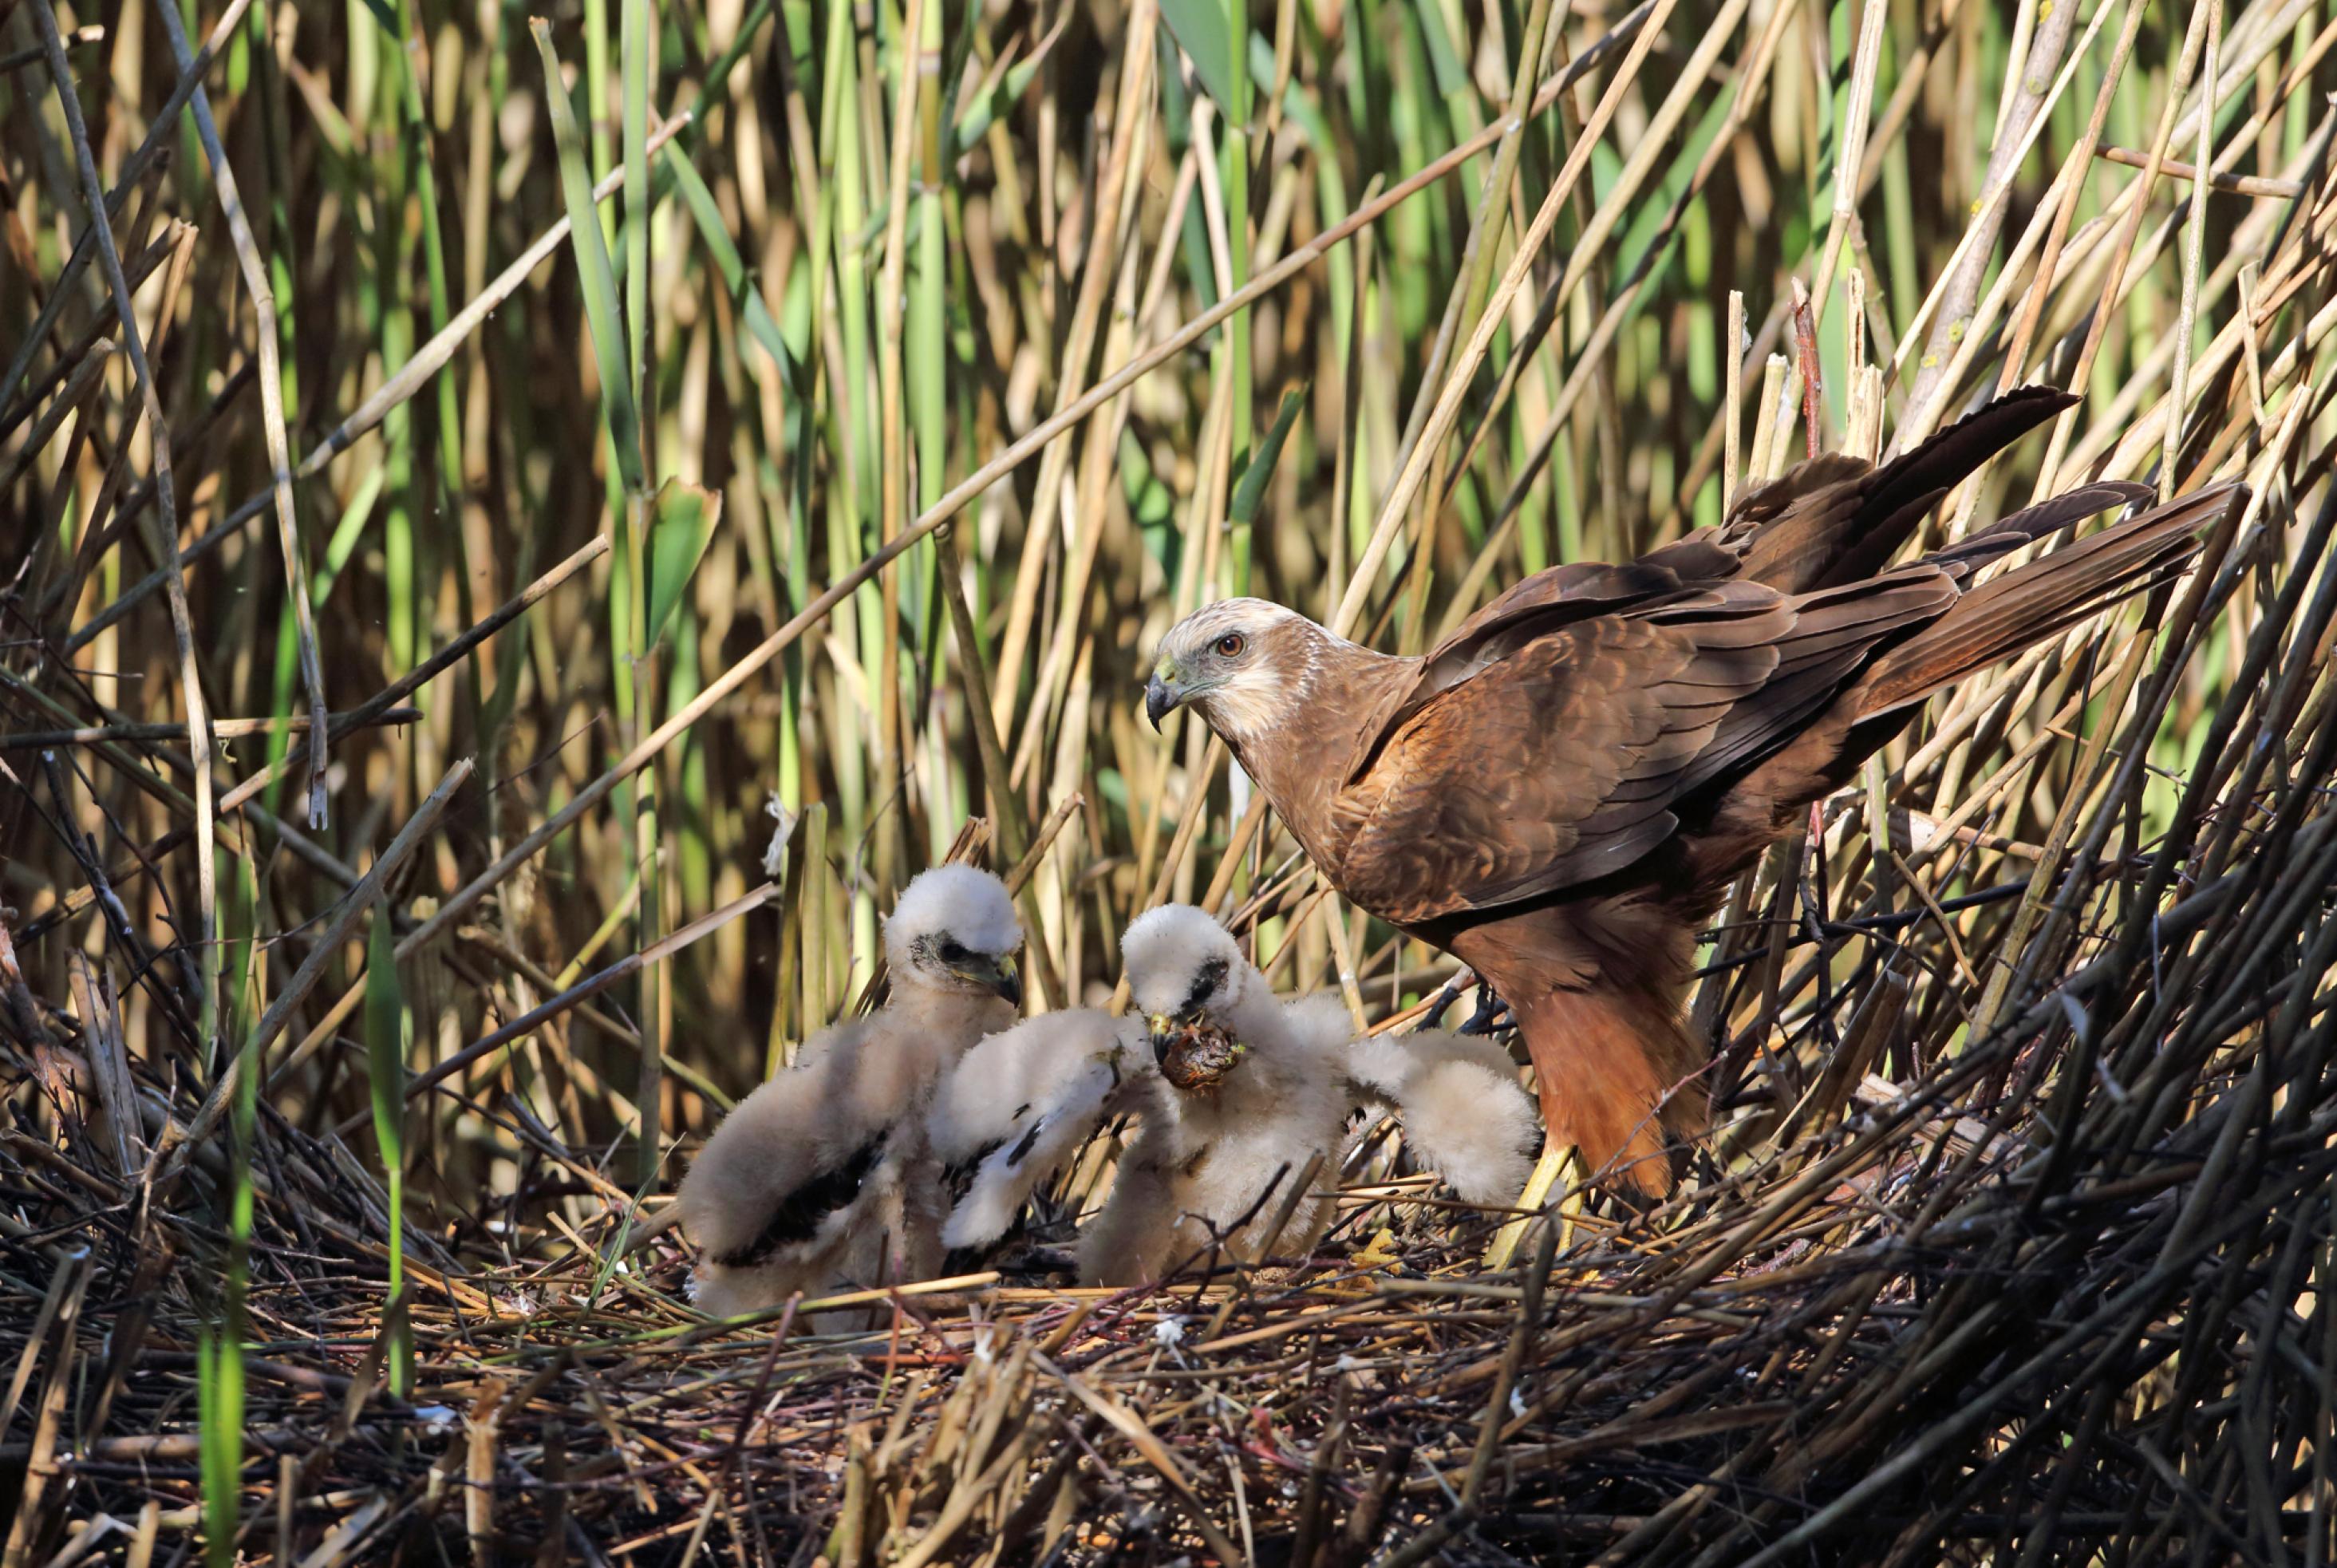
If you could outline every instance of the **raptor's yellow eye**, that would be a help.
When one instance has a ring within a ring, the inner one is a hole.
[[[1230,632],[1219,638],[1215,644],[1215,651],[1221,656],[1229,659],[1239,656],[1246,645],[1246,639],[1239,632]]]

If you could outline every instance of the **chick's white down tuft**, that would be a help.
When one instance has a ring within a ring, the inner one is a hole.
[[[944,1244],[952,1249],[984,1248],[1006,1235],[1038,1186],[1061,1167],[1111,1115],[1137,1108],[1153,1082],[1149,1051],[1139,1019],[1116,1019],[1096,1009],[1080,1009],[1034,1017],[979,1042],[942,1082],[927,1115],[927,1135],[957,1201],[944,1230]]]
[[[1045,1113],[1065,1084],[1111,1049],[1123,1033],[1136,1033],[1135,1021],[1115,1019],[1099,1010],[1086,1008],[1039,1014],[984,1038],[968,1050],[939,1084],[927,1117],[928,1135],[937,1156],[953,1166],[980,1155],[999,1140],[1020,1135],[1035,1117]]]
[[[1435,1171],[1464,1202],[1498,1206],[1515,1202],[1531,1170],[1531,1151],[1540,1143],[1531,1102],[1518,1084],[1514,1071],[1498,1074],[1481,1063],[1455,1055],[1423,1062],[1407,1081],[1398,1101],[1405,1140],[1420,1165]]]

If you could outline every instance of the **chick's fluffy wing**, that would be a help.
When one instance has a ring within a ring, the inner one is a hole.
[[[1137,1021],[1093,1014],[1071,1025],[1034,1027],[1080,1018],[1075,1014],[1047,1014],[986,1040],[955,1069],[935,1102],[934,1143],[946,1163],[944,1178],[956,1200],[944,1229],[944,1244],[953,1250],[984,1248],[1006,1235],[1034,1192],[1114,1117],[1144,1108],[1158,1085],[1157,1072]]]
[[[768,1081],[738,1103],[719,1126],[686,1174],[680,1194],[684,1231],[709,1258],[727,1261],[808,1238],[829,1213],[850,1203],[880,1155],[888,1124],[854,1070],[869,1048],[865,1023],[834,1029],[813,1059]]]

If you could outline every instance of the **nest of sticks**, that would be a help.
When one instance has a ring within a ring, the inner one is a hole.
[[[512,1197],[453,1225],[409,1221],[401,1286],[390,1282],[385,1191],[347,1146],[257,1107],[238,1548],[255,1559],[325,1563],[473,1547],[483,1560],[684,1562],[710,1543],[723,1557],[852,1564],[1040,1561],[1668,1563],[2275,1560],[2328,1540],[2337,1377],[2332,1174],[2337,1172],[2336,822],[2322,788],[2337,761],[2337,694],[2307,667],[2330,622],[2328,591],[2267,605],[2253,644],[2295,706],[2237,717],[2195,772],[2173,832],[2139,850],[2107,844],[2137,770],[2114,771],[2049,897],[2015,903],[1961,962],[2012,973],[1992,1024],[1926,1003],[1925,965],[1960,961],[1936,930],[1827,906],[1848,867],[1824,862],[1854,809],[1780,858],[1797,870],[1721,937],[1704,996],[1733,1030],[1715,1065],[1720,1126],[1676,1199],[1645,1213],[1579,1194],[1533,1223],[1442,1202],[1384,1147],[1350,1175],[1340,1223],[1315,1256],[1257,1272],[1197,1267],[1157,1291],[1073,1289],[1038,1250],[992,1273],[831,1301],[870,1310],[865,1330],[805,1335],[806,1302],[744,1325],[708,1324],[679,1298],[685,1258],[670,1236],[639,1241],[633,1198],[514,1104],[493,1110],[531,1152]],[[226,1162],[175,1137],[203,1113],[196,1088],[151,1080],[106,1037],[106,996],[35,997],[12,962],[7,997],[27,1079],[0,1146],[0,1360],[8,1365],[15,1562],[66,1551],[183,1552],[201,1514],[201,1399]]]

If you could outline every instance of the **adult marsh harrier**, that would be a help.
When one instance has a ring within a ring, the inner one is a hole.
[[[2157,507],[1980,583],[1979,570],[2018,547],[2154,493],[2138,484],[2093,483],[2037,505],[1903,565],[1889,564],[1937,502],[1999,450],[2076,401],[2062,391],[2035,387],[2012,392],[1885,466],[1824,455],[1745,494],[1724,522],[1622,564],[1569,564],[1533,574],[1484,607],[1424,657],[1391,657],[1354,645],[1287,609],[1249,598],[1214,603],[1183,620],[1164,638],[1146,697],[1151,720],[1188,705],[1224,740],[1328,880],[1353,902],[1466,963],[1510,1004],[1536,1071],[1550,1149],[1575,1144],[1589,1166],[1657,1195],[1672,1183],[1661,1132],[1700,1131],[1706,1106],[1695,1076],[1706,1057],[1681,1018],[1694,943],[1734,877],[1911,720],[1924,697],[2019,652],[2185,566],[2201,528],[2244,492],[2226,485]]]

